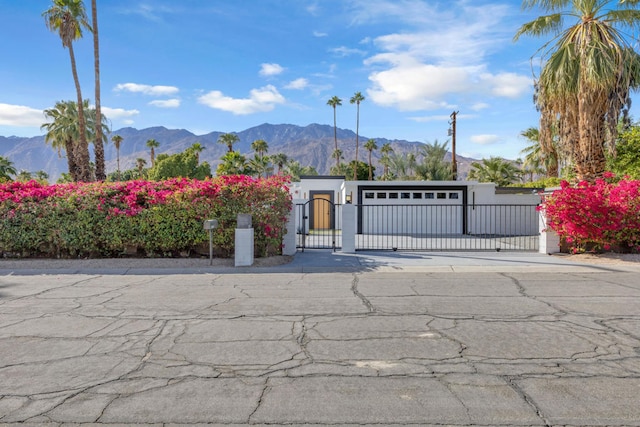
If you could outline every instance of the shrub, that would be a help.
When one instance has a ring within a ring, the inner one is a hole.
[[[192,253],[208,242],[208,232],[203,230],[202,224],[205,219],[218,218],[219,228],[214,231],[215,254],[229,256],[234,251],[234,232],[238,213],[251,213],[255,234],[256,256],[265,256],[281,253],[282,239],[291,202],[286,179],[278,176],[265,179],[256,179],[246,176],[224,176],[206,180],[178,178],[159,182],[135,181],[112,183],[83,183],[43,185],[35,181],[0,184],[0,252],[5,256],[36,256],[81,257],[116,256],[132,251],[150,256],[175,256],[181,253]]]
[[[574,252],[588,249],[599,250],[617,249],[623,251],[640,251],[640,181],[624,179],[619,180],[612,174],[606,174],[605,178],[596,180],[593,184],[581,182],[576,186],[571,186],[564,180],[561,184],[561,188],[544,197],[541,209],[545,211],[547,219],[547,226],[554,231],[571,246]]]

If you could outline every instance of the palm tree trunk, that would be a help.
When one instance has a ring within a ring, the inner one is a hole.
[[[354,174],[354,181],[357,180],[357,165],[358,161],[359,143],[359,101],[357,104],[357,114],[356,135],[356,142],[355,153]]]
[[[120,162],[119,153],[119,147],[116,147],[117,157],[117,173],[118,181],[121,181]]]
[[[338,148],[337,139],[337,130],[336,111],[336,107],[335,105],[333,106],[334,112],[334,143],[335,147],[334,148],[334,152],[337,152]],[[340,160],[339,156],[336,156],[336,165],[339,169],[340,164]]]
[[[79,169],[78,180],[81,181],[87,182],[91,181],[90,160],[88,145],[86,137],[86,123],[83,108],[83,102],[80,84],[77,72],[75,57],[72,43],[68,45],[73,76],[77,94],[78,123],[79,127],[79,141],[75,151],[76,155],[76,168]]]
[[[368,173],[369,171],[368,180],[371,181],[372,179],[372,150],[369,150],[369,154],[368,163],[369,168]]]
[[[92,17],[93,31],[94,53],[95,88],[95,119],[96,123],[94,149],[95,153],[96,173],[96,179],[100,182],[106,180],[105,161],[102,128],[100,82],[99,40],[96,0],[92,0]]]
[[[76,157],[74,143],[70,137],[65,140],[65,148],[66,154],[69,173],[74,181],[79,181],[77,164],[76,163]]]

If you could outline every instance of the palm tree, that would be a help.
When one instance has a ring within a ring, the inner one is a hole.
[[[121,180],[120,161],[119,153],[120,149],[120,145],[123,139],[123,137],[119,135],[113,135],[111,139],[116,149],[117,159],[117,178],[119,182]]]
[[[136,164],[138,171],[138,178],[142,178],[143,176],[144,167],[146,164],[146,160],[142,158],[137,158],[136,160]]]
[[[364,144],[364,148],[368,150],[368,164],[369,172],[368,179],[369,181],[373,180],[372,165],[372,152],[378,148],[378,147],[375,140],[373,139],[368,139],[366,143]]]
[[[356,170],[358,162],[359,138],[359,111],[360,103],[364,101],[365,97],[360,92],[356,92],[350,99],[350,104],[356,104],[357,108],[356,134],[356,148],[355,152],[354,175],[354,180],[356,180],[357,174],[357,170]]]
[[[91,181],[90,162],[88,144],[86,137],[86,125],[83,108],[83,99],[78,76],[73,46],[73,41],[82,38],[82,28],[89,28],[88,19],[82,1],[76,0],[53,0],[53,5],[42,14],[45,19],[45,24],[50,31],[58,33],[62,42],[64,48],[69,50],[72,72],[76,89],[78,110],[79,139],[77,149],[78,165],[80,172],[78,177],[80,181]]]
[[[383,164],[384,168],[383,172],[383,176],[385,180],[389,177],[390,155],[394,151],[390,144],[391,143],[384,143],[380,150],[382,155],[380,162]]]
[[[548,152],[551,145],[551,125],[558,119],[559,142],[574,163],[577,178],[591,181],[602,174],[606,167],[605,147],[614,154],[618,120],[621,112],[626,116],[626,108],[629,104],[631,90],[640,87],[640,57],[631,44],[635,40],[625,32],[633,34],[640,28],[640,13],[637,0],[524,0],[525,8],[540,7],[549,13],[523,25],[516,33],[515,40],[524,35],[540,36],[553,33],[557,36],[542,46],[539,55],[544,63],[535,83],[536,92],[535,103],[541,113],[540,130],[540,144],[544,152]],[[576,19],[571,26],[563,29],[563,18]]]
[[[223,161],[218,165],[216,173],[218,176],[231,175],[246,175],[251,173],[246,157],[240,153],[235,151],[229,151],[220,158]]]
[[[149,149],[150,147],[150,153],[151,167],[152,169],[155,165],[155,148],[158,148],[160,145],[160,143],[154,139],[150,139],[146,141],[146,145]]]
[[[44,115],[51,120],[41,126],[41,129],[46,130],[45,139],[45,143],[51,143],[52,147],[57,149],[59,157],[63,149],[66,152],[68,171],[73,181],[76,182],[80,180],[80,173],[77,161],[77,155],[76,144],[74,138],[77,138],[77,121],[74,113],[77,109],[73,101],[60,101],[55,104],[54,108],[44,110]]]
[[[100,81],[99,41],[98,27],[97,10],[96,0],[91,0],[92,18],[92,24],[94,51],[94,64],[95,86],[95,115],[97,123],[102,123]],[[101,181],[106,180],[104,149],[102,128],[98,125],[95,136],[94,146],[96,169],[96,180]]]
[[[283,167],[289,160],[287,155],[283,153],[277,153],[271,156],[271,158],[272,162],[278,166],[278,172],[277,172],[280,176]]]
[[[332,154],[332,157],[336,158],[337,162],[336,167],[337,170],[340,170],[340,160],[343,159],[343,154],[342,150],[338,149],[335,149]]]
[[[201,143],[197,142],[194,143],[187,149],[196,154],[196,164],[199,165],[200,159],[200,154],[205,148]]]
[[[333,108],[334,128],[334,140],[335,144],[334,151],[334,156],[338,151],[337,134],[336,107],[342,105],[342,100],[338,96],[334,96],[327,101],[327,105],[331,106]],[[340,156],[336,156],[336,162],[337,162],[336,166],[340,166]]]
[[[35,175],[36,179],[41,182],[46,183],[46,182],[49,178],[49,174],[46,171],[42,170],[38,170],[40,171],[36,171],[34,175]]]
[[[422,147],[423,162],[417,165],[415,169],[416,175],[419,179],[435,181],[447,180],[451,180],[453,176],[452,171],[451,164],[445,161],[445,157],[448,151],[446,142],[441,144],[436,140],[432,143],[427,143]]]
[[[17,172],[12,162],[6,157],[0,156],[0,182],[5,180],[10,181],[11,179],[11,175],[16,175]]]
[[[221,135],[220,136],[217,141],[219,143],[223,145],[227,146],[228,150],[229,153],[233,152],[233,145],[239,141],[239,137],[235,134],[231,133],[226,133]]]
[[[31,172],[25,170],[21,170],[16,176],[16,181],[21,182],[27,182],[32,180],[33,176]]]
[[[519,152],[525,155],[523,166],[529,166],[537,171],[543,167],[547,177],[559,177],[559,160],[558,151],[556,147],[556,139],[553,138],[547,150],[543,150],[540,141],[540,133],[538,128],[531,127],[523,131],[519,134],[532,143]]]
[[[521,172],[519,168],[512,163],[498,157],[491,157],[488,159],[484,159],[480,162],[473,162],[468,177],[469,179],[476,180],[480,182],[492,182],[499,186],[507,186],[519,180]]]
[[[253,159],[249,160],[249,166],[257,176],[259,178],[269,176],[269,174],[273,172],[273,165],[271,164],[271,160],[269,156],[256,154]]]
[[[269,147],[267,142],[261,139],[258,139],[251,143],[251,148],[257,155],[262,156],[268,152]]]

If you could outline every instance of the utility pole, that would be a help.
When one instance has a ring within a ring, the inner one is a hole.
[[[452,178],[454,181],[457,180],[457,175],[458,175],[457,171],[456,148],[456,117],[459,112],[455,111],[450,115],[451,121],[450,123],[451,127],[449,130],[449,135],[452,136]]]

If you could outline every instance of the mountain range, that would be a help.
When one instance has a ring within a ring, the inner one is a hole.
[[[312,124],[305,126],[286,124],[269,124],[265,123],[236,133],[240,140],[233,147],[249,158],[253,156],[250,143],[258,139],[265,140],[269,146],[268,154],[283,153],[291,159],[299,161],[302,166],[313,166],[320,175],[326,175],[335,162],[331,155],[334,150],[334,128],[328,125]],[[201,161],[208,161],[214,173],[222,155],[227,151],[226,146],[218,143],[218,139],[224,132],[215,131],[204,135],[196,135],[184,129],[169,129],[159,126],[139,130],[129,127],[116,130],[109,135],[109,142],[105,147],[106,168],[108,173],[116,171],[116,151],[110,136],[117,134],[123,138],[120,147],[120,170],[135,168],[137,158],[144,158],[150,165],[150,153],[146,143],[150,138],[158,141],[161,145],[155,150],[156,154],[163,153],[171,154],[180,152],[198,141],[205,148],[200,154]],[[25,170],[31,172],[42,170],[48,173],[50,182],[55,182],[62,172],[67,172],[67,161],[54,149],[45,143],[44,136],[26,137],[0,137],[0,155],[10,160],[18,171]],[[423,143],[403,140],[391,140],[359,135],[359,160],[368,162],[368,151],[362,147],[368,139],[374,139],[379,147],[373,152],[372,161],[379,175],[383,167],[379,164],[380,148],[388,142],[397,154],[418,152]],[[354,160],[356,135],[353,131],[337,128],[338,146],[347,162]],[[465,177],[474,159],[466,158],[457,155],[459,177]],[[451,161],[451,153],[447,153],[445,160]]]

